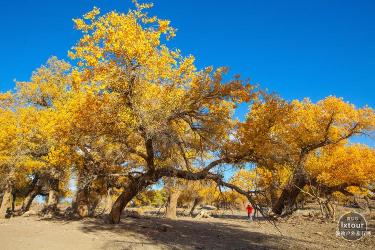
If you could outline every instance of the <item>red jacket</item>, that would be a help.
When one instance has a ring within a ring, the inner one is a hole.
[[[253,207],[249,205],[248,204],[247,208],[246,208],[248,213],[252,213],[253,209]]]

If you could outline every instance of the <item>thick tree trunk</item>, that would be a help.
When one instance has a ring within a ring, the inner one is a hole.
[[[48,197],[48,201],[47,205],[48,209],[52,210],[56,210],[58,203],[58,194],[57,190],[51,189],[49,192]]]
[[[22,213],[24,213],[28,211],[29,211],[30,208],[33,201],[38,194],[38,192],[34,190],[32,190],[25,198],[22,204],[22,208],[21,209]]]
[[[48,197],[46,210],[47,214],[51,214],[54,215],[57,211],[57,207],[59,199],[58,195],[59,191],[58,193],[59,180],[55,179],[51,180],[50,179],[49,188]]]
[[[166,207],[166,218],[172,219],[176,219],[177,215],[176,216],[177,208],[177,202],[181,192],[180,190],[171,188],[169,192],[169,195]]]
[[[75,212],[81,217],[85,217],[89,216],[89,191],[87,187],[84,188],[77,191],[76,197]]]
[[[301,168],[298,168],[294,173],[292,179],[288,185],[284,188],[280,196],[277,201],[274,205],[272,209],[273,213],[278,214],[276,215],[281,215],[287,210],[292,208],[296,201],[297,197],[300,193],[301,191],[307,183],[307,179],[305,171]]]
[[[11,183],[7,183],[6,187],[5,188],[3,197],[0,209],[0,219],[3,219],[8,217],[12,210],[13,198],[13,186]]]
[[[31,205],[36,196],[41,192],[41,187],[39,181],[39,180],[36,176],[35,179],[31,185],[30,191],[29,192],[23,201],[21,209],[21,213],[25,213],[25,212],[29,211]]]
[[[155,183],[161,178],[158,176],[152,176],[152,174],[145,174],[141,176],[140,176],[129,181],[127,185],[124,187],[124,191],[121,194],[116,200],[112,207],[111,211],[109,215],[109,219],[110,223],[114,224],[118,224],[120,221],[121,216],[122,212],[128,203],[140,192],[145,188],[151,184]]]
[[[194,214],[195,209],[199,204],[202,200],[201,197],[196,197],[193,202],[192,207],[190,211],[190,216],[193,216]]]
[[[110,222],[113,224],[118,224],[120,221],[121,216],[122,212],[126,206],[138,193],[139,192],[135,189],[133,188],[129,188],[125,190],[124,190],[121,194],[117,199],[113,205],[113,206],[109,215]]]

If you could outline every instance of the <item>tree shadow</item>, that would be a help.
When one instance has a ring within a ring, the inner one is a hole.
[[[214,218],[219,218],[224,220],[227,219],[234,220],[238,220],[243,221],[248,219],[249,218],[245,215],[231,214],[214,214],[210,216]],[[253,217],[253,220],[256,221],[267,221],[267,219],[263,217],[257,216],[258,217]]]
[[[223,220],[227,219],[234,220],[240,220],[242,221],[247,219],[248,218],[246,214],[228,213],[216,213],[213,211],[207,210],[209,213],[210,217],[223,219]],[[192,214],[194,215],[192,217],[189,213],[189,211],[184,210],[182,211],[178,211],[176,212],[177,216],[182,217],[194,218],[194,217],[198,215],[200,210],[198,210]],[[147,211],[145,214],[158,217],[161,218],[164,216],[164,211]],[[258,214],[257,216],[253,216],[253,220],[258,221],[267,221],[267,219]],[[210,213],[210,212],[214,212],[214,213]]]
[[[204,219],[194,219],[187,217],[180,217],[176,220],[171,220],[149,213],[139,218],[126,217],[124,215],[120,224],[114,225],[105,223],[103,218],[88,218],[82,219],[78,217],[68,217],[63,214],[58,215],[51,218],[40,217],[36,220],[43,221],[47,221],[58,224],[73,224],[71,228],[80,232],[86,234],[94,239],[100,239],[100,244],[98,247],[104,249],[152,249],[156,248],[169,249],[291,249],[316,249],[327,248],[332,249],[342,245],[345,248],[350,248],[351,243],[339,238],[324,235],[330,232],[326,229],[319,230],[320,223],[315,223],[299,229],[306,232],[298,233],[298,229],[289,231],[290,228],[302,221],[296,220],[286,224],[282,221],[278,223],[284,235],[282,235],[266,221],[262,218],[256,218],[254,222],[248,222],[245,216],[233,214],[227,214],[223,217]],[[375,231],[375,220],[368,219],[368,229],[373,235]],[[373,240],[369,236],[365,237],[363,245],[372,245]],[[336,226],[332,228],[332,235],[335,235]]]
[[[80,230],[86,233],[93,234],[105,231],[116,234],[125,239],[114,239],[106,243],[103,247],[105,249],[124,249],[138,247],[143,248],[149,245],[155,245],[169,248],[170,249],[279,249],[288,248],[302,241],[285,236],[274,234],[266,234],[252,231],[247,229],[253,224],[239,224],[237,225],[229,223],[216,221],[192,220],[169,220],[164,218],[146,217],[141,219],[129,218],[123,218],[122,222],[117,225],[105,224],[99,219],[83,221]],[[136,240],[129,240],[129,236],[133,236]]]

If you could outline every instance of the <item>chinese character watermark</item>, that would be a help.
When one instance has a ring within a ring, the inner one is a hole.
[[[339,220],[338,225],[338,229],[336,232],[336,236],[338,236],[350,241],[353,241],[358,240],[362,238],[367,235],[371,235],[371,232],[367,230],[367,222],[365,218],[360,214],[355,212],[351,212],[342,216]]]

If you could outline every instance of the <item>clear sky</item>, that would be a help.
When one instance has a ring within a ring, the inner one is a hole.
[[[340,96],[358,106],[368,105],[375,108],[375,0],[272,0],[194,0],[186,1],[154,0],[155,6],[151,13],[172,20],[172,25],[178,29],[177,36],[169,46],[180,48],[184,54],[192,54],[196,56],[199,68],[209,65],[220,66],[229,66],[232,74],[240,74],[272,92],[278,93],[287,100],[310,97],[314,102],[329,95]],[[114,9],[125,12],[132,5],[130,0],[21,0],[0,0],[0,29],[1,33],[0,46],[1,63],[0,68],[0,92],[14,87],[13,79],[28,80],[32,71],[41,65],[52,55],[66,59],[67,52],[81,34],[73,29],[72,18],[79,17],[96,5],[105,12]],[[237,114],[240,118],[247,110],[243,105]],[[374,141],[360,139],[370,144],[375,146]]]

